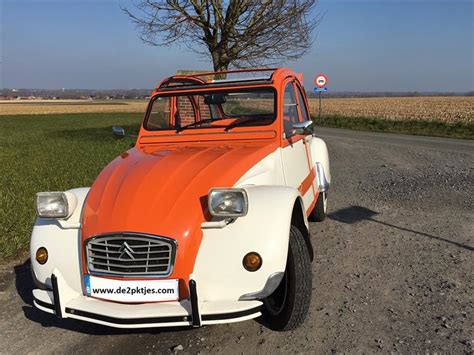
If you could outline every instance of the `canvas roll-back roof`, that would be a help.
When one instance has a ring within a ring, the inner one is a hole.
[[[194,73],[183,75],[176,75],[163,80],[156,88],[157,92],[175,91],[181,89],[186,89],[215,88],[232,86],[233,84],[241,86],[268,84],[273,84],[273,77],[275,73],[280,68],[259,68],[257,69],[251,69],[233,70],[217,72],[206,72]]]

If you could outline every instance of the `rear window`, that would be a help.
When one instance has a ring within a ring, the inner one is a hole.
[[[230,117],[236,117],[252,115],[274,115],[274,96],[273,92],[267,92],[257,93],[253,92],[251,93],[231,93],[226,96],[226,101],[222,106],[224,114]]]

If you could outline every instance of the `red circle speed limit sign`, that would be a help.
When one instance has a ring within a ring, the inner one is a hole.
[[[314,82],[314,84],[319,88],[323,88],[327,85],[328,81],[328,77],[324,74],[319,74],[315,77]]]

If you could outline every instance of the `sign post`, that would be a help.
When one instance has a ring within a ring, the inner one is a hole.
[[[318,93],[319,99],[319,113],[318,111],[319,118],[321,118],[322,108],[321,100],[322,96],[322,92],[327,92],[328,90],[326,86],[328,82],[328,77],[324,74],[320,73],[322,74],[315,75],[317,76],[314,79],[314,83],[316,87],[314,90],[315,93]]]

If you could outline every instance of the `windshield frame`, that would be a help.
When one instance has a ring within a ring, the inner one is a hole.
[[[258,86],[252,87],[234,87],[228,86],[228,87],[210,90],[208,88],[189,90],[183,90],[183,93],[178,90],[171,92],[158,92],[154,95],[153,95],[148,104],[142,126],[145,131],[152,132],[168,132],[172,131],[179,132],[175,127],[171,128],[149,128],[147,124],[150,117],[154,102],[159,98],[184,96],[185,97],[202,94],[217,93],[229,93],[262,92],[270,92],[274,94],[273,117],[267,121],[269,122],[263,124],[249,125],[241,126],[250,128],[261,127],[272,125],[276,120],[278,116],[278,92],[275,87],[270,85],[264,86]],[[224,125],[202,126],[197,123],[195,127],[191,127],[181,132],[185,132],[202,129],[215,129],[217,128],[224,129],[230,124]],[[238,116],[230,116],[226,115],[223,119],[238,119]],[[257,114],[255,118],[259,118]]]

